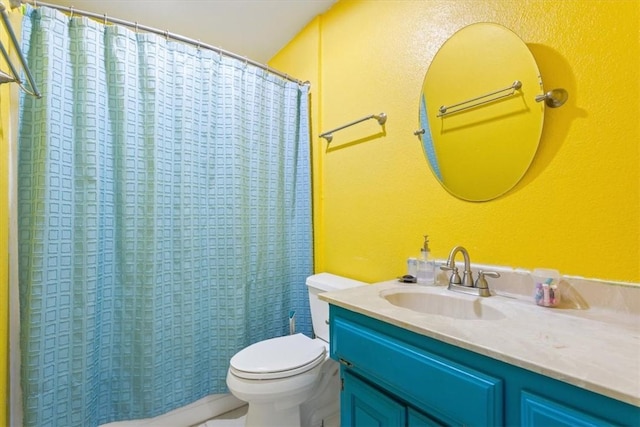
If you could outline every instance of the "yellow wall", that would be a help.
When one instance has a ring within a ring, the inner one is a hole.
[[[7,419],[8,381],[8,290],[9,274],[8,269],[9,265],[8,246],[9,242],[8,237],[9,222],[8,185],[9,145],[7,132],[4,131],[8,128],[8,86],[4,85],[0,87],[0,340],[2,344],[0,348],[0,425],[4,425]]]
[[[10,84],[0,85],[0,342],[3,342],[0,346],[0,425],[7,425],[8,409],[8,358],[9,340],[8,336],[9,282],[9,257],[8,253],[9,243],[9,142],[9,104]],[[0,30],[0,37],[3,44],[7,46],[8,38],[4,30]],[[0,69],[8,70],[3,60]]]
[[[3,342],[0,346],[0,426],[9,425],[8,417],[9,395],[8,373],[9,357],[9,233],[10,215],[9,198],[10,140],[17,123],[18,108],[17,103],[11,103],[9,99],[17,99],[18,87],[14,83],[0,85],[0,342]],[[9,15],[15,33],[19,34],[21,15],[18,11],[9,11]],[[7,33],[4,29],[0,29],[0,40],[13,56],[14,50]],[[9,73],[11,72],[3,59],[0,63],[0,69]],[[12,56],[15,62],[16,58]]]
[[[7,420],[7,388],[8,378],[7,374],[8,370],[8,263],[8,229],[9,225],[8,212],[8,158],[9,154],[8,145],[3,131],[4,127],[4,116],[0,122],[0,339],[2,343],[0,346],[0,425],[2,425],[2,420]],[[4,90],[3,92],[0,101],[4,98]]]
[[[341,0],[325,14],[317,18],[272,59],[269,65],[312,83],[315,202],[315,250],[317,271],[328,271],[367,281],[385,280],[404,273],[406,258],[417,254],[424,233],[430,234],[432,255],[445,259],[453,245],[462,244],[469,250],[472,262],[528,268],[552,267],[566,274],[615,281],[640,282],[640,89],[640,33],[640,3],[636,0],[547,1],[537,0],[431,0],[427,1]],[[525,177],[512,191],[495,200],[477,204],[458,200],[443,189],[431,173],[413,131],[418,129],[418,102],[425,71],[440,46],[458,29],[476,22],[496,22],[516,32],[528,46],[539,64],[545,88],[564,87],[570,92],[569,102],[559,109],[546,109],[544,130],[536,157]],[[367,115],[385,111],[389,116],[384,135],[370,138],[381,130],[374,119],[337,133],[329,147],[317,134]]]

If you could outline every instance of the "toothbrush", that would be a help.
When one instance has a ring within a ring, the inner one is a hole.
[[[296,334],[295,333],[295,310],[290,310],[289,315],[289,331],[290,335]]]

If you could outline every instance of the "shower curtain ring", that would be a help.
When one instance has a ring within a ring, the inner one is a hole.
[[[134,26],[134,30],[137,34],[138,32],[138,23],[139,22],[135,21]]]
[[[169,41],[169,32],[170,31],[166,30],[164,32],[165,39],[168,41]]]
[[[106,26],[108,24],[108,20],[106,12],[103,16],[104,18],[104,25]]]
[[[74,15],[74,7],[72,4],[69,8],[70,12],[70,19],[72,19]]]

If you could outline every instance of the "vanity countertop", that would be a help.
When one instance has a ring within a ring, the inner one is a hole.
[[[454,293],[443,286],[418,286],[414,284],[404,284],[394,280],[371,285],[320,294],[320,298],[332,304],[459,347],[568,383],[640,407],[640,315],[595,308],[583,310],[571,308],[547,308],[537,306],[532,300],[503,295],[497,295],[480,299],[479,303],[487,307],[493,307],[504,314],[503,318],[495,320],[465,320],[434,314],[427,314],[396,306],[380,296],[381,292],[400,289],[439,294]],[[479,299],[474,296],[456,293],[457,298]]]

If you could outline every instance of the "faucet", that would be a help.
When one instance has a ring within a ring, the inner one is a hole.
[[[447,270],[452,271],[449,283],[463,286],[472,287],[473,285],[473,281],[472,272],[470,268],[470,260],[468,252],[463,246],[455,246],[450,253],[446,265],[441,266],[441,270]],[[461,279],[458,273],[458,269],[455,264],[455,258],[458,253],[462,253],[465,265],[464,266],[463,278]]]
[[[497,278],[501,275],[493,271],[487,271],[479,270],[478,277],[474,284],[470,263],[470,258],[467,250],[461,246],[455,246],[451,251],[445,265],[440,266],[441,270],[452,271],[449,283],[448,290],[457,291],[485,297],[491,296],[491,294],[485,276]],[[465,265],[462,280],[458,272],[455,262],[455,258],[458,253],[462,253]]]

